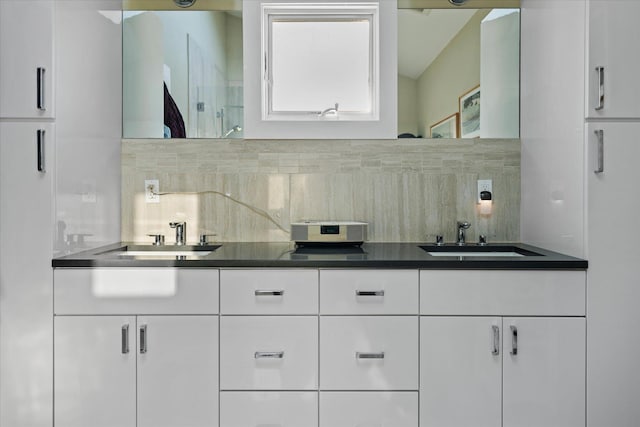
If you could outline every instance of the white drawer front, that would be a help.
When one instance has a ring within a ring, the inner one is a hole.
[[[418,427],[418,392],[320,392],[320,427]]]
[[[321,317],[320,331],[321,351],[320,358],[321,390],[418,390],[418,317],[371,316],[351,317],[336,317]]]
[[[586,273],[582,271],[500,271],[478,270],[455,271],[423,270],[420,274],[420,313],[424,315],[510,315],[517,316],[530,315],[585,316],[586,286]]]
[[[257,316],[221,317],[220,368],[220,382],[222,390],[312,390],[317,388],[318,358],[318,317],[286,316],[279,317]]]
[[[318,313],[318,270],[270,270],[221,270],[221,313],[226,314],[288,314],[297,315]]]
[[[126,314],[217,314],[219,309],[218,296],[219,273],[217,269],[171,268],[162,267],[158,268],[137,267],[133,268],[117,268],[54,269],[54,312],[59,315]]]
[[[322,314],[418,314],[418,270],[320,270],[320,310]]]
[[[222,392],[220,396],[221,411],[220,427],[318,427],[318,392]]]

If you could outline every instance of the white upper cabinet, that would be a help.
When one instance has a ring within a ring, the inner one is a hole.
[[[640,59],[637,54],[637,42],[640,38],[640,28],[637,24],[637,20],[640,15],[640,2],[625,0],[589,0],[588,5],[588,75],[587,106],[586,117],[591,118],[640,118],[640,107],[637,80],[640,73]]]
[[[315,2],[307,0],[284,2],[245,0],[243,4],[244,22],[245,109],[246,138],[395,138],[397,131],[396,115],[397,105],[397,13],[395,1]]]
[[[53,50],[54,46],[53,29],[54,5],[52,0],[2,0],[0,4],[0,51],[2,55],[0,66],[0,118],[54,118],[53,85]]]

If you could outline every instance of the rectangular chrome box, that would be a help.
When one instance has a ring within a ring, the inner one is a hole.
[[[291,224],[291,239],[299,244],[322,243],[330,243],[334,244],[339,243],[360,244],[367,240],[367,235],[368,223],[353,221],[304,221]]]

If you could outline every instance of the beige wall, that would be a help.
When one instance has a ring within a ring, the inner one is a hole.
[[[417,242],[432,241],[435,234],[444,234],[446,241],[454,241],[456,220],[470,220],[469,241],[477,240],[478,233],[488,235],[490,241],[519,241],[520,171],[520,140],[444,140],[400,139],[394,140],[300,140],[275,141],[237,140],[122,140],[122,240],[147,242],[149,233],[165,233],[168,242],[173,241],[174,232],[167,224],[174,220],[187,220],[188,241],[196,241],[200,233],[217,233],[219,241],[289,241],[289,236],[261,214],[266,213],[286,231],[290,222],[302,219],[361,220],[370,222],[369,241],[396,241]],[[477,179],[493,179],[494,207],[492,216],[479,216],[476,203]],[[177,194],[161,195],[159,204],[147,204],[144,200],[144,179],[159,179],[160,191]],[[233,201],[215,192],[225,194],[243,204]]]
[[[404,76],[398,74],[398,134],[409,133],[418,136],[418,120],[417,87],[417,80]]]
[[[418,132],[427,137],[429,136],[430,126],[459,110],[458,103],[459,96],[480,84],[480,25],[483,18],[488,14],[490,10],[479,10],[418,79]]]

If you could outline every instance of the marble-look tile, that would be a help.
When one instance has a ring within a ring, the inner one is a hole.
[[[288,230],[290,222],[305,219],[361,220],[370,222],[370,241],[432,241],[440,233],[449,241],[455,240],[456,220],[465,219],[473,224],[467,235],[470,241],[477,241],[478,234],[486,234],[490,241],[514,241],[519,239],[520,197],[520,140],[432,140],[412,139],[390,140],[228,140],[122,140],[122,236],[124,240],[148,240],[146,233],[164,233],[170,242],[174,235],[167,223],[179,219],[187,220],[188,240],[195,241],[200,233],[216,233],[220,241],[287,241],[290,237],[276,225]],[[480,215],[476,201],[477,179],[493,179],[494,197],[492,215]],[[145,179],[159,179],[161,192],[177,193],[161,196],[160,204],[145,204],[143,189]]]

